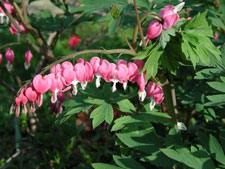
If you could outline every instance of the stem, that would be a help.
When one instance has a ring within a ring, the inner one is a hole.
[[[215,0],[215,7],[218,8],[220,7],[220,0]]]
[[[136,51],[136,45],[137,37],[138,29],[138,25],[137,23],[134,29],[132,41],[133,41],[133,45]],[[141,17],[140,22],[140,23],[144,21],[144,20],[147,16],[147,14],[145,14]]]
[[[28,19],[27,10],[25,5],[25,1],[23,0],[21,0],[22,7],[23,15],[25,22],[28,23]]]
[[[135,51],[129,42],[127,38],[123,32],[120,26],[119,25],[118,19],[115,19],[117,26],[121,34],[126,42],[130,49],[131,50],[135,52]]]
[[[168,112],[168,113],[172,118],[172,122],[175,124],[177,122],[176,113],[177,111],[176,106],[176,102],[173,101],[176,100],[176,96],[173,94],[176,93],[172,90],[174,90],[174,86],[172,85],[171,84],[168,79],[168,78],[165,77],[165,76],[161,78],[161,81],[163,85],[163,90],[165,99]]]
[[[142,42],[143,48],[145,51],[146,46],[144,37],[143,32],[142,30],[140,21],[137,8],[136,0],[134,0],[134,7],[136,14],[136,18],[138,27]]]
[[[13,42],[11,43],[5,44],[0,46],[0,49],[2,49],[6,47],[17,45],[21,44],[21,42]]]

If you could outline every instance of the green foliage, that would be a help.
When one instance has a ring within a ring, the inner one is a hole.
[[[80,0],[80,3],[84,5],[76,9],[78,10],[75,11],[89,12],[93,11],[107,7],[110,7],[111,5],[120,4],[127,4],[127,1],[125,0],[94,0],[96,1],[88,0]]]
[[[211,55],[216,58],[214,59],[220,60],[220,52],[212,43],[208,37],[212,37],[212,31],[207,22],[205,17],[207,13],[205,12],[201,14],[199,14],[195,17],[187,24],[186,24],[184,28],[184,32],[182,34],[182,51],[185,55],[187,59],[190,59],[195,68],[196,64],[200,62],[206,65],[210,65],[210,55]]]
[[[105,103],[101,105],[97,108],[91,113],[90,118],[94,119],[93,120],[93,128],[95,128],[105,120],[109,125],[112,122],[113,118],[113,109],[111,104]]]

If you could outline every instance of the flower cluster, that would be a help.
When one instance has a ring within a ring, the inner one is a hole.
[[[8,47],[5,54],[5,58],[7,62],[6,67],[8,71],[12,71],[11,70],[13,66],[13,62],[15,57],[14,51],[9,48]],[[25,60],[26,60],[24,64],[24,66],[26,70],[29,69],[30,65],[30,62],[33,56],[33,55],[30,50],[26,50],[28,51],[25,54]],[[0,54],[0,65],[2,62],[2,58],[3,60],[2,54]]]
[[[159,36],[161,34],[162,30],[162,29],[166,30],[170,28],[177,23],[178,19],[179,19],[179,15],[176,13],[178,12],[182,9],[185,3],[183,2],[176,6],[170,5],[165,6],[160,12],[159,14],[162,20],[163,20],[163,24],[158,21],[159,20],[154,20],[149,24],[145,38],[146,40],[146,46],[150,40],[155,38]]]
[[[9,13],[13,16],[17,15],[16,14],[14,7],[10,3],[5,0],[3,2],[3,4],[4,6]],[[6,15],[1,7],[0,8],[0,23],[1,25],[4,21],[4,17],[6,17],[7,23],[9,22],[9,18]],[[18,34],[19,33],[14,24],[12,22],[11,25],[9,29],[12,35]],[[20,22],[16,20],[15,21],[19,26],[22,32],[27,33],[27,31],[24,25]]]
[[[145,63],[141,60],[136,60],[128,63],[124,60],[120,60],[116,63],[111,63],[104,59],[103,60],[98,57],[92,57],[90,62],[85,61],[80,57],[75,65],[68,61],[63,62],[62,64],[58,64],[51,67],[50,72],[48,75],[43,76],[39,74],[34,77],[30,86],[26,87],[21,90],[19,96],[14,100],[17,106],[16,110],[16,114],[18,117],[20,110],[20,105],[22,102],[23,108],[23,112],[26,113],[26,104],[29,100],[32,104],[32,110],[35,111],[35,101],[38,106],[41,106],[43,101],[43,94],[49,90],[52,92],[51,101],[53,105],[59,100],[59,95],[71,89],[73,95],[77,95],[78,91],[77,85],[80,84],[82,89],[85,90],[88,83],[92,82],[95,76],[96,78],[95,82],[97,89],[101,84],[101,79],[107,82],[112,82],[112,92],[115,92],[117,89],[117,83],[121,83],[125,91],[127,89],[128,81],[133,83],[137,83],[139,87],[139,98],[142,102],[145,99],[146,95],[151,99],[151,109],[153,109],[155,104],[160,104],[163,100],[163,92],[161,87],[154,84],[155,83],[150,82],[145,92],[145,87],[147,83],[145,80],[145,73],[140,73]],[[57,106],[58,110],[63,107]],[[65,99],[61,99],[60,104],[63,100]]]

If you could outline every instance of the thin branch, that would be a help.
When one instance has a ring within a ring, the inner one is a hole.
[[[136,44],[137,38],[138,28],[138,24],[136,24],[135,29],[134,27],[132,42],[133,40],[133,45],[136,51]],[[145,18],[146,20],[147,14],[145,14],[141,17],[140,22],[140,23],[144,21]]]
[[[2,169],[6,168],[9,163],[20,154],[20,150],[18,149],[17,149],[16,153],[14,153],[11,157],[7,159],[3,166],[0,167],[0,169]]]
[[[35,75],[39,73],[41,70],[43,66],[45,61],[45,57],[42,55],[35,70]],[[50,33],[48,38],[47,43],[49,46],[53,41],[53,40],[57,34],[55,31],[54,33]]]
[[[5,80],[0,79],[0,84],[6,88],[6,89],[14,94],[16,94],[16,90],[12,87],[8,85],[9,84],[4,81]]]
[[[23,0],[21,0],[22,8],[24,19],[27,24],[28,22],[28,20],[27,9],[25,5],[25,1]]]
[[[6,44],[0,46],[0,50],[1,49],[11,46],[22,44],[21,42],[14,42]]]
[[[117,26],[120,32],[127,44],[131,50],[135,52],[135,51],[129,42],[127,38],[123,32],[120,26],[119,25],[118,19],[115,19],[116,23]]]
[[[134,8],[136,13],[136,17],[137,23],[139,30],[142,42],[143,48],[145,51],[146,46],[144,37],[143,32],[142,30],[140,21],[137,8],[136,0],[134,0]]]

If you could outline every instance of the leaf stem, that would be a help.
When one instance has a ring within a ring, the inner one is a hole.
[[[145,51],[146,47],[145,41],[143,33],[141,26],[140,17],[139,19],[138,11],[137,7],[136,0],[134,0],[134,7],[136,14],[136,18],[138,27],[142,42],[143,49],[144,49]]]
[[[129,42],[127,38],[121,28],[119,24],[118,19],[115,19],[116,23],[117,26],[123,38],[126,42],[130,49],[130,51],[131,49],[134,53],[135,51]]]

